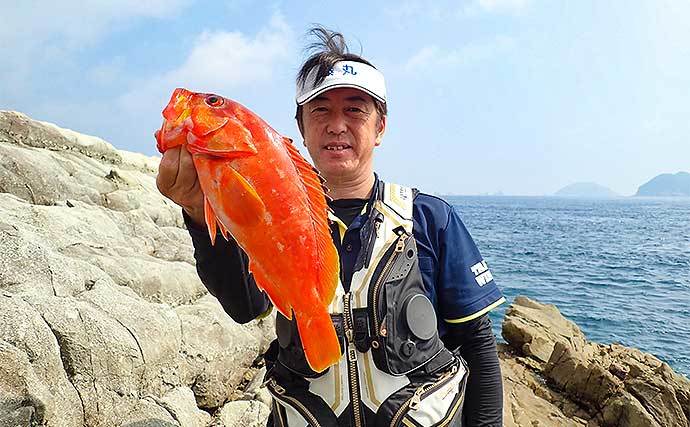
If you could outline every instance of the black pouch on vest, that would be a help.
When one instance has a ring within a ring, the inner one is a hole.
[[[433,306],[424,293],[423,281],[419,269],[415,239],[401,231],[400,236],[395,246],[388,254],[383,269],[376,281],[382,285],[372,288],[369,302],[373,307],[373,299],[377,301],[375,309],[381,322],[376,331],[372,330],[373,338],[377,343],[372,345],[372,355],[377,368],[392,375],[402,375],[421,367],[445,349],[438,335],[436,315]]]
[[[282,427],[292,426],[288,422],[288,418],[292,417],[294,422],[310,426],[338,427],[338,422],[335,415],[323,399],[317,395],[309,391],[309,382],[295,374],[278,360],[273,366],[271,370],[266,370],[265,383],[274,400],[272,407],[272,413],[273,425]],[[288,415],[288,411],[293,412],[293,415]]]
[[[450,352],[446,351],[450,362],[430,375],[423,369],[408,375],[410,383],[387,398],[382,404],[377,412],[374,425],[378,427],[421,426],[459,426],[464,401],[466,385],[468,374],[464,361],[453,356]],[[437,358],[433,358],[429,365],[435,362]]]

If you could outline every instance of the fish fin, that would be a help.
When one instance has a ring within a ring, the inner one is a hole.
[[[339,259],[334,245],[332,241],[331,233],[327,215],[328,209],[326,198],[327,189],[323,185],[325,181],[314,167],[305,160],[289,138],[283,137],[283,142],[305,188],[308,198],[310,211],[314,226],[316,244],[318,255],[317,259],[318,265],[318,282],[316,286],[321,302],[325,305],[330,304],[334,296],[339,277]]]
[[[228,241],[231,235],[231,234],[227,228],[219,221],[218,222],[218,226],[223,236]]]
[[[250,226],[255,225],[264,218],[266,211],[266,207],[261,198],[253,187],[242,175],[229,165],[225,165],[223,176],[226,186],[219,198],[222,202],[222,208],[232,221],[241,226]]]
[[[217,222],[216,216],[210,203],[208,198],[204,197],[204,208],[205,220],[209,234],[212,246],[215,245],[215,241],[217,232],[216,226]]]
[[[292,320],[292,307],[290,303],[286,301],[284,295],[282,295],[281,289],[274,285],[272,281],[269,280],[261,268],[250,260],[249,263],[249,270],[252,274],[259,289],[265,291],[275,308],[288,319]]]
[[[316,372],[322,372],[330,366],[338,363],[341,355],[341,351],[338,338],[330,316],[325,310],[320,312],[307,314],[305,313],[295,313],[300,338],[308,364]]]
[[[224,159],[212,156],[197,155],[193,158],[201,188],[211,207],[215,217],[229,220],[228,227],[235,223],[240,226],[252,226],[258,224],[264,217],[266,213],[266,206],[252,185]],[[221,227],[221,231],[226,232],[227,227]],[[218,225],[223,221],[218,220]]]

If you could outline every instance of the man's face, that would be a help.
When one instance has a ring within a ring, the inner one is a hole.
[[[385,117],[379,117],[372,97],[361,90],[349,88],[338,88],[327,91],[305,104],[302,109],[303,136],[310,155],[316,166],[327,181],[354,180],[373,173],[373,151],[380,143],[385,130]]]

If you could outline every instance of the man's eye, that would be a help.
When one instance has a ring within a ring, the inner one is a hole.
[[[312,109],[312,113],[318,113],[327,111],[328,110],[324,107],[316,107]]]
[[[356,114],[366,114],[366,111],[358,107],[349,107],[347,110],[348,112]]]

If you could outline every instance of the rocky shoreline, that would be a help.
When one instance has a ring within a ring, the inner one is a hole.
[[[263,426],[271,399],[261,384],[262,368],[259,356],[272,338],[272,319],[240,325],[233,322],[200,283],[195,271],[191,243],[177,207],[159,195],[154,182],[158,159],[118,150],[105,141],[31,119],[21,113],[0,111],[0,271],[0,426]],[[556,308],[518,296],[507,312],[502,331],[507,344],[499,346],[504,380],[505,426],[690,426],[690,382],[653,356],[630,348],[588,342],[577,326],[563,317]]]

